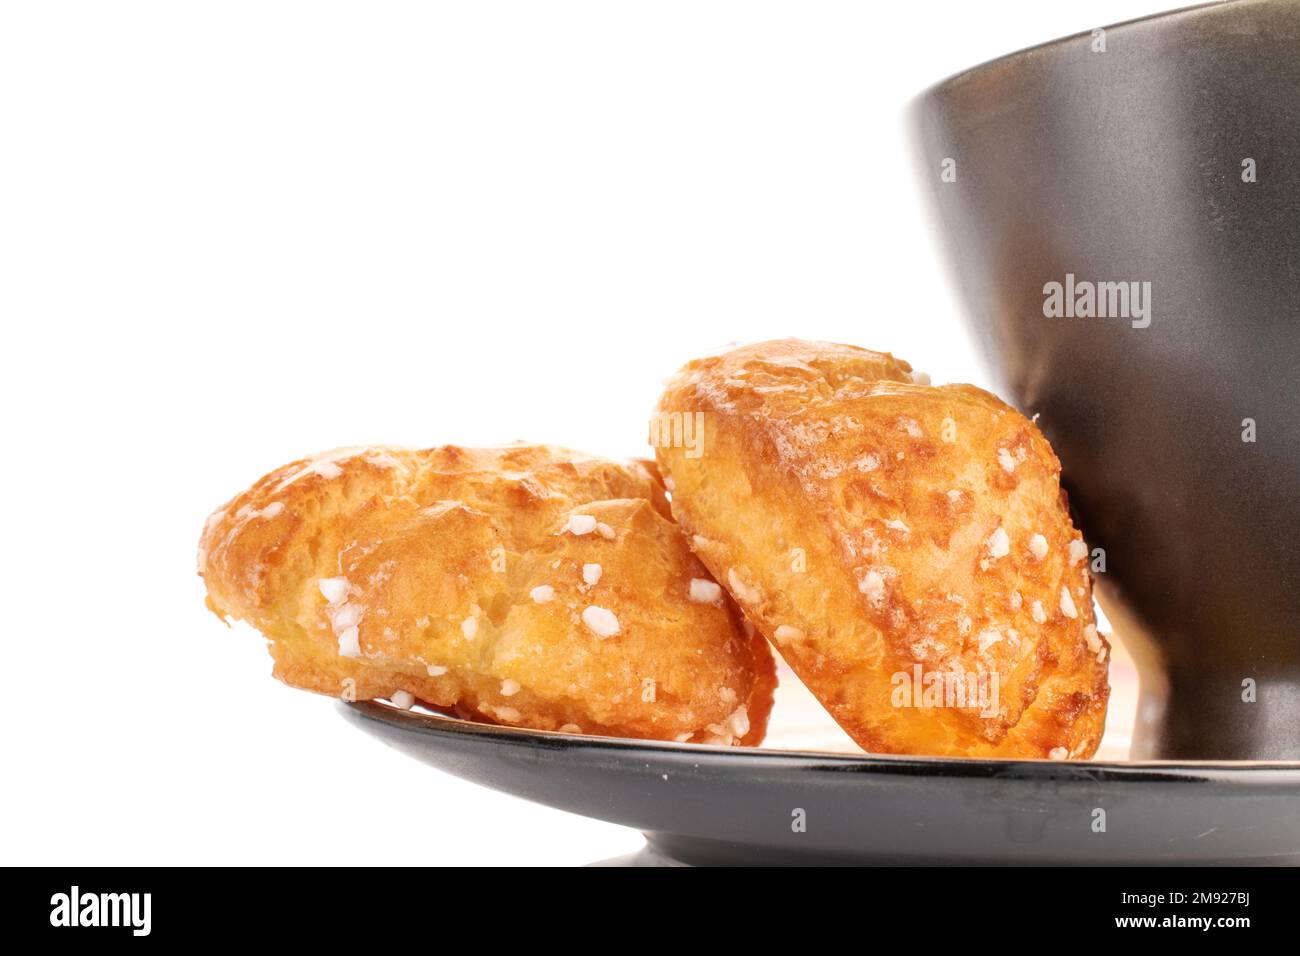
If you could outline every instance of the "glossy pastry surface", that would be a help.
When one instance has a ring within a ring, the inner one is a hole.
[[[661,482],[651,462],[620,463],[547,446],[522,445],[491,449],[352,449],[292,463],[267,475],[210,517],[200,543],[199,566],[214,613],[250,623],[268,638],[276,677],[294,686],[349,699],[389,698],[407,705],[413,700],[478,718],[536,729],[711,743],[757,743],[764,734],[774,683],[772,657],[761,636],[746,634],[735,608],[693,554],[669,513]]]
[[[907,364],[885,354],[843,345],[782,339],[692,361],[669,381],[651,425],[651,440],[671,494],[673,512],[703,561],[845,730],[868,751],[959,756],[1089,757],[1100,742],[1106,710],[1108,645],[1095,628],[1086,548],[1070,520],[1055,455],[1035,424],[990,394],[968,385],[931,386],[918,381]]]

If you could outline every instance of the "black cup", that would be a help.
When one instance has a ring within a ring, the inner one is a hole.
[[[1142,686],[1134,758],[1300,759],[1300,1],[1239,0],[1164,14],[1053,42],[982,65],[942,82],[914,103],[919,161],[967,310],[985,354],[1011,397],[1037,420],[1057,451],[1076,520],[1105,566],[1095,574],[1100,602],[1140,664]]]

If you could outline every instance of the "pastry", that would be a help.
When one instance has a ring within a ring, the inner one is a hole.
[[[495,449],[355,449],[298,461],[272,472],[211,516],[202,535],[198,561],[212,611],[225,618],[246,621],[268,637],[276,677],[293,686],[350,699],[387,698],[402,707],[417,703],[479,719],[540,730],[726,744],[755,744],[763,737],[775,682],[771,653],[760,635],[747,633],[733,604],[695,557],[671,518],[660,481],[650,462],[619,463],[551,447],[522,445]]]
[[[1036,425],[989,393],[968,385],[931,386],[893,356],[844,345],[787,340],[756,344],[691,362],[669,381],[652,421],[651,437],[677,519],[700,558],[844,729],[867,751],[975,757],[1087,758],[1097,749],[1106,715],[1108,645],[1095,626],[1086,548],[1070,520],[1058,460]]]

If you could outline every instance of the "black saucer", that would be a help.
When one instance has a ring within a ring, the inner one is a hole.
[[[434,714],[398,710],[378,702],[342,703],[343,714],[356,726],[401,751],[454,775],[550,806],[643,830],[658,861],[708,864],[1300,864],[1300,763],[1214,762],[1169,763],[1009,761],[863,756],[757,749],[739,749],[569,735],[480,724]]]

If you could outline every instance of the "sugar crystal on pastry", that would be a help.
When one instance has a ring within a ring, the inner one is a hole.
[[[722,596],[722,588],[715,581],[701,578],[692,578],[689,589],[689,597],[692,602],[713,604],[720,603]]]
[[[346,599],[350,586],[346,578],[340,577],[318,579],[318,588],[330,605],[337,605],[343,603]]]
[[[1031,536],[1029,543],[1029,550],[1036,560],[1041,560],[1046,557],[1048,549],[1048,545],[1045,537],[1041,533],[1036,533]]]
[[[583,514],[577,514],[570,516],[564,530],[571,534],[578,535],[585,535],[597,529],[597,522],[595,518],[589,515]]]
[[[584,608],[581,615],[582,621],[593,633],[602,638],[614,637],[620,633],[620,626],[617,616],[607,608],[592,605]]]

